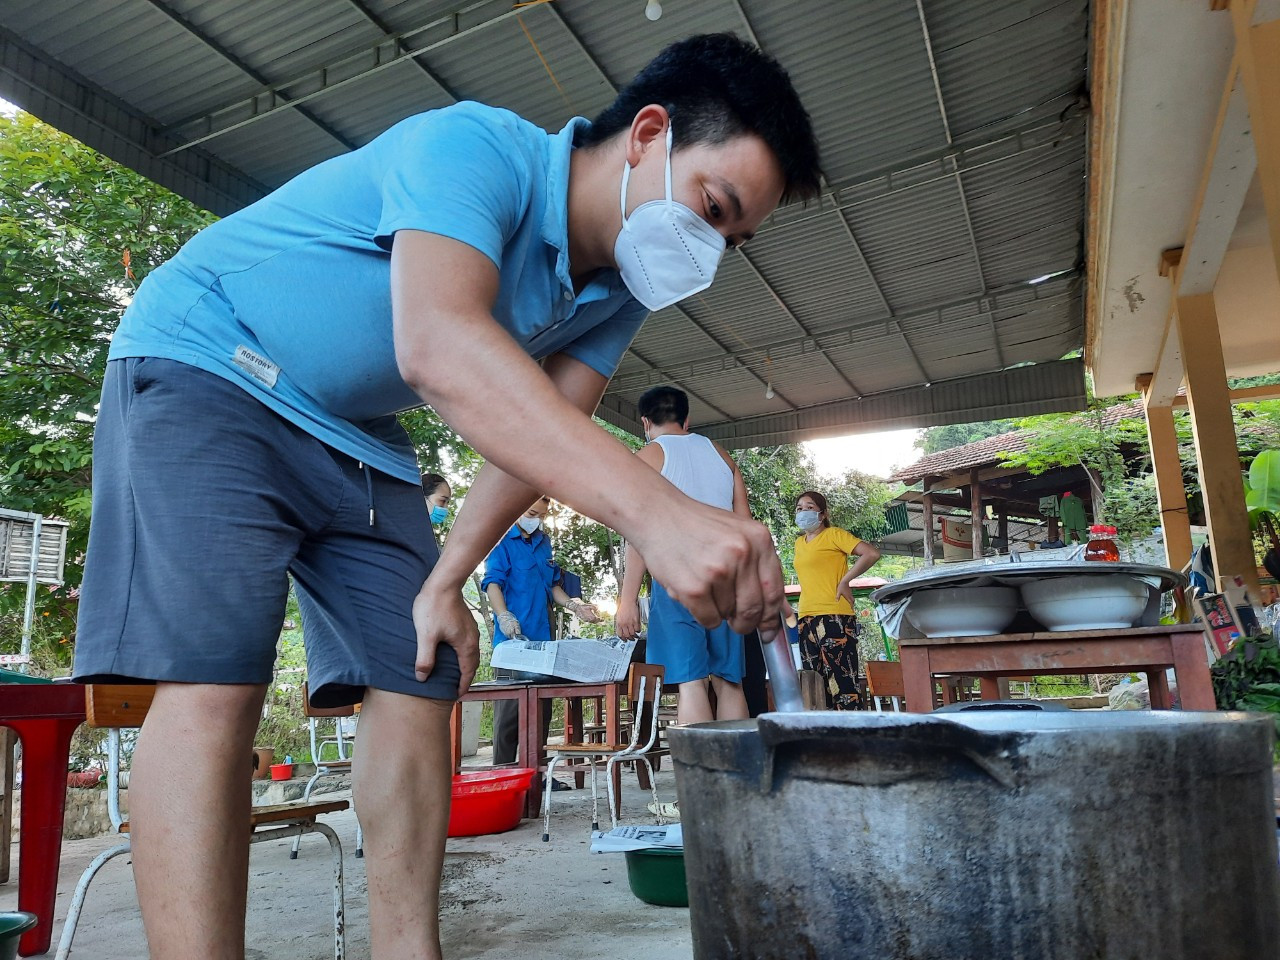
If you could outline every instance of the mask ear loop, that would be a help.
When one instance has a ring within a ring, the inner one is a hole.
[[[629,230],[628,218],[626,212],[626,205],[627,189],[629,181],[630,167],[629,161],[624,158],[624,170],[621,181],[620,200],[620,207],[622,222],[622,226],[624,230]]]
[[[673,139],[673,126],[669,121],[666,133],[665,184],[665,195],[668,211],[674,215],[674,208],[672,190],[672,167],[671,158]]]

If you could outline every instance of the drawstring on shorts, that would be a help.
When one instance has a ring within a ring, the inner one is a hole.
[[[371,470],[362,460],[358,465],[360,469],[364,474],[366,482],[366,487],[369,510],[369,524],[371,527],[375,525],[375,508],[373,486],[373,480]]]

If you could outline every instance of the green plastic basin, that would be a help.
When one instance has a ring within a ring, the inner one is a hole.
[[[633,893],[643,901],[655,905],[687,907],[689,902],[686,882],[683,850],[670,850],[650,849],[625,852],[629,885]]]
[[[17,953],[19,939],[23,933],[35,926],[38,921],[37,915],[27,912],[2,912],[0,916],[0,960],[15,960]]]

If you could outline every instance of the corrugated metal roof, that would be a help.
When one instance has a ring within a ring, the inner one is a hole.
[[[616,376],[602,412],[619,424],[634,424],[631,402],[653,382],[678,382],[694,396],[694,415],[733,445],[906,423],[937,423],[995,416],[1003,400],[1025,413],[1084,402],[1081,364],[1056,362],[1037,378],[1008,366],[1055,361],[1081,346],[1085,139],[1080,112],[1086,81],[1088,0],[895,0],[665,0],[659,22],[644,19],[644,0],[562,0],[529,6],[500,0],[124,0],[107,5],[62,0],[9,0],[0,10],[0,94],[218,213],[236,209],[315,162],[366,142],[403,117],[468,97],[511,108],[553,131],[575,113],[592,115],[665,44],[696,32],[727,30],[759,43],[788,67],[816,125],[829,189],[819,202],[780,209],[742,254],[730,254],[708,292],[651,317]],[[1027,281],[1062,270],[1067,276],[1033,287]]]

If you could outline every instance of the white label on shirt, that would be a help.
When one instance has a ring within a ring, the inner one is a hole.
[[[279,366],[266,358],[259,355],[242,345],[238,345],[233,355],[233,361],[252,376],[270,388],[274,388],[280,371]]]

